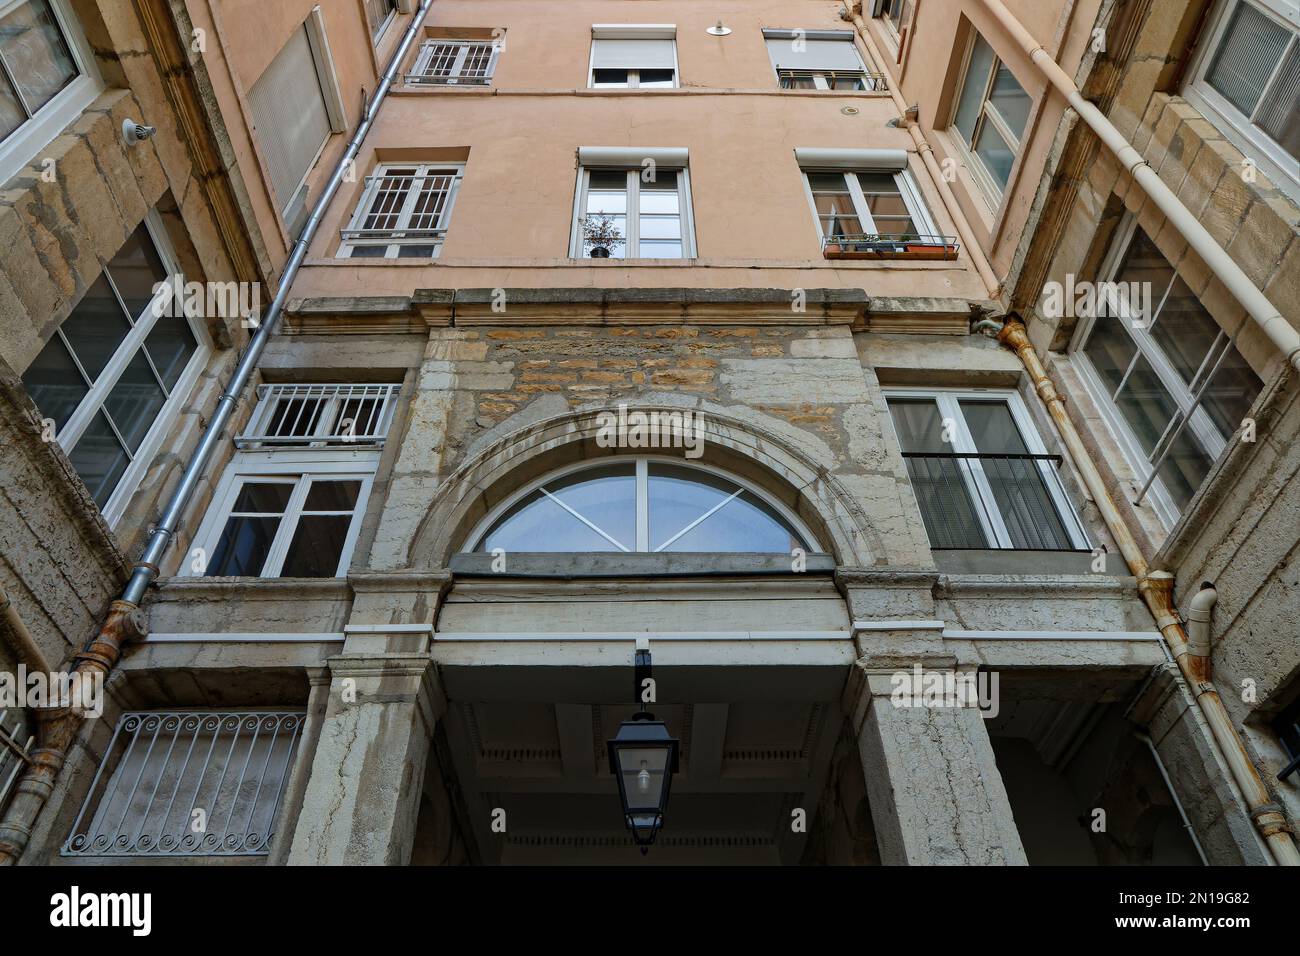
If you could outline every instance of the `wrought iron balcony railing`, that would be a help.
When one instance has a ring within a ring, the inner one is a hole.
[[[154,857],[173,856],[252,856],[268,854],[282,797],[293,763],[305,717],[300,712],[135,712],[122,715],[61,854],[68,856]]]
[[[781,89],[819,89],[845,91],[885,92],[889,90],[887,75],[874,72],[854,71],[802,70],[779,68],[778,73]]]
[[[827,258],[890,258],[955,259],[959,250],[959,242],[956,236],[924,234],[836,234],[822,237],[823,254]]]
[[[1056,474],[1062,458],[1056,455],[933,453],[903,452],[933,550],[986,550],[1079,551],[1067,529],[1064,491]]]
[[[235,438],[235,445],[241,448],[383,446],[394,412],[394,401],[400,389],[398,384],[269,384],[258,388],[259,403],[245,430]]]

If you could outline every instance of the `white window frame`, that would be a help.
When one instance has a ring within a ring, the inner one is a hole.
[[[408,82],[425,85],[486,87],[490,86],[503,46],[499,41],[486,39],[466,39],[443,37],[430,37],[422,43],[411,71],[407,76]],[[434,51],[440,45],[457,46],[458,51],[447,76],[425,76]],[[471,82],[460,82],[472,49],[490,48],[490,55],[485,74],[482,78],[470,77]]]
[[[668,40],[672,43],[673,55],[673,74],[671,87],[649,87],[655,89],[680,88],[681,71],[678,56],[675,25],[593,25],[587,77],[587,88],[601,90],[640,89],[639,69],[627,68],[628,80],[626,84],[597,84],[594,77],[597,42],[601,40],[636,39],[655,39]]]
[[[28,164],[67,126],[76,120],[104,89],[102,79],[95,65],[94,56],[77,19],[66,0],[49,0],[50,7],[79,72],[77,77],[7,137],[0,141],[0,184],[4,183]],[[0,19],[24,4],[28,0],[0,0]]]
[[[382,38],[399,14],[398,5],[398,0],[388,0],[389,4],[388,13],[372,32],[372,44],[378,45]],[[371,0],[361,0],[368,27],[369,25],[369,12],[368,7]]]
[[[1151,478],[1154,470],[1146,452],[1114,402],[1111,391],[1083,349],[1099,318],[1078,319],[1068,350],[1071,360],[1133,471],[1145,482]],[[1125,314],[1121,317],[1123,328],[1148,362],[1176,406],[1176,412],[1187,413],[1194,394],[1152,336],[1149,324],[1140,317]],[[1202,405],[1196,405],[1185,429],[1213,462],[1223,453],[1231,436],[1223,436]],[[1137,217],[1129,213],[1118,227],[1099,272],[1104,281],[1115,281],[1138,228]],[[1173,527],[1182,510],[1164,488],[1162,480],[1156,476],[1147,492],[1159,517],[1167,527]],[[1227,331],[1220,326],[1219,336],[1203,360],[1201,369],[1223,350],[1222,341],[1227,338],[1227,348],[1235,348]],[[1151,315],[1152,324],[1162,310],[1172,285],[1163,292]],[[1127,306],[1121,301],[1116,303],[1122,311]],[[1170,263],[1177,278],[1177,269]]]
[[[633,236],[633,220],[637,219],[639,231],[639,203],[642,166],[624,167],[590,165],[579,167],[570,246],[570,258],[585,259],[585,244],[582,233],[581,221],[587,214],[590,174],[594,171],[606,172],[623,171],[628,177],[627,209],[628,235],[624,237],[625,257],[614,261],[629,262],[642,258],[634,252],[639,252],[639,236]],[[675,172],[677,176],[677,186],[681,225],[683,253],[680,259],[664,260],[653,259],[643,261],[683,261],[696,258],[696,253],[689,170],[687,166],[670,166],[659,164],[658,169]]]
[[[680,534],[671,539],[658,551],[651,551],[649,547],[648,470],[651,463],[669,464],[696,470],[717,476],[752,494],[779,514],[806,542],[810,553],[821,553],[821,546],[804,521],[782,502],[744,478],[714,466],[664,455],[643,455],[629,456],[618,455],[595,459],[588,459],[555,469],[510,494],[479,521],[460,550],[465,553],[474,552],[497,521],[521,500],[547,484],[575,472],[616,464],[635,462],[636,494],[636,549],[628,549],[623,553],[659,553]]]
[[[1300,13],[1292,3],[1290,15],[1280,0],[1218,0],[1216,8],[1206,24],[1183,89],[1184,97],[1246,154],[1256,161],[1274,183],[1296,201],[1300,201],[1300,158],[1293,157],[1209,84],[1206,76],[1224,38],[1238,4],[1247,3],[1261,13],[1292,32],[1291,46],[1286,49],[1269,82],[1274,81],[1288,55],[1300,45]],[[1267,97],[1267,88],[1255,110]]]
[[[915,14],[915,5],[914,0],[880,0],[874,16],[885,25],[887,37],[892,40],[896,48],[902,41],[905,31],[910,30]],[[894,19],[896,12],[898,16],[897,24]]]
[[[998,111],[990,106],[990,97],[999,67],[1006,64],[989,41],[973,29],[965,50],[959,75],[962,81],[956,89],[947,126],[949,137],[961,155],[976,184],[992,208],[998,209],[1006,192],[1014,182],[1021,157],[1022,137],[1014,135]],[[957,125],[957,114],[965,87],[975,46],[981,40],[988,45],[993,56],[980,101],[979,115],[969,143]],[[991,123],[1010,148],[1015,156],[1006,187],[1001,186],[975,151],[975,143],[979,141],[980,133],[986,123]],[[1017,82],[1033,104],[1033,98],[1016,77]]]
[[[162,385],[166,398],[157,418],[134,453],[123,443],[129,462],[112,494],[101,510],[104,518],[111,528],[118,523],[164,438],[168,434],[211,354],[212,343],[204,323],[195,317],[188,317],[189,327],[196,340],[196,349],[170,392]],[[86,430],[103,408],[110,393],[155,326],[154,305],[161,299],[166,302],[172,293],[164,289],[157,294],[141,315],[129,317],[131,328],[85,397],[56,436],[59,446],[69,455]],[[168,239],[161,218],[155,210],[150,210],[143,221],[170,279],[174,276],[184,283],[176,255]],[[80,360],[65,339],[64,344],[80,372]],[[124,315],[131,315],[119,296],[118,300]],[[62,327],[54,334],[63,337]],[[152,368],[152,359],[145,355]]]
[[[351,258],[351,249],[361,246],[388,246],[384,257],[358,257],[357,261],[365,261],[369,258],[390,260],[399,258],[400,247],[406,245],[430,245],[435,248],[429,260],[438,259],[453,217],[454,208],[465,173],[465,163],[406,163],[392,162],[378,165],[369,176],[356,208],[344,232],[360,230],[380,189],[382,180],[394,169],[414,168],[413,179],[430,175],[430,171],[454,170],[455,174],[448,197],[435,230],[443,233],[441,237],[402,239],[375,237],[343,237],[335,258]],[[421,191],[413,185],[408,188],[398,220],[398,225],[389,231],[395,236],[408,226]]]
[[[840,174],[844,176],[855,209],[855,213],[867,235],[875,234],[875,223],[857,175],[892,175],[915,226],[920,234],[931,238],[927,244],[946,245],[909,170],[881,170],[807,166],[801,169],[806,198],[812,215],[819,239],[826,239],[810,180],[810,174]]]
[[[295,486],[262,568],[261,578],[278,578],[301,516],[308,491],[313,480],[353,480],[362,482],[335,576],[346,576],[365,515],[381,453],[377,450],[332,450],[328,455],[314,449],[237,453],[226,468],[203,520],[192,542],[191,548],[202,548],[207,560],[214,555],[239,492],[246,483],[286,483],[286,479],[295,478]],[[203,577],[205,572],[195,570],[193,561],[183,561],[183,576]]]
[[[1029,455],[1049,455],[1048,451],[1019,392],[1011,389],[955,389],[899,386],[883,389],[885,399],[926,399],[936,401],[942,420],[952,424],[952,452],[962,454],[979,454],[960,407],[960,401],[1005,402]],[[997,542],[990,550],[1025,550],[1015,548],[981,462],[976,459],[956,459],[971,496],[978,496],[987,506],[974,508],[986,541]],[[1057,512],[1057,516],[1078,551],[1088,551],[1093,547],[1083,523],[1051,462],[1039,461],[1037,466]],[[890,429],[900,450],[902,444],[890,414]]]

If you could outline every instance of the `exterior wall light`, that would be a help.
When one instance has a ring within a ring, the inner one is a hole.
[[[679,741],[670,735],[664,722],[654,718],[653,714],[643,710],[621,724],[616,737],[607,742],[610,767],[618,782],[619,794],[626,824],[644,856],[662,827],[668,803],[672,776],[679,770]],[[651,673],[650,650],[638,648],[635,656],[636,698],[640,703],[644,681]]]

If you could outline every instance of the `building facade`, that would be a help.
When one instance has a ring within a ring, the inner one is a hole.
[[[1300,738],[1298,370],[1300,366],[1300,14],[1284,0],[721,0],[705,9],[684,0],[329,0],[259,5],[240,0],[9,0],[0,11],[20,39],[0,49],[13,107],[0,147],[5,458],[0,492],[5,671],[106,671],[101,713],[83,715],[13,700],[0,718],[0,854],[22,863],[536,864],[1293,864]],[[662,830],[644,857],[627,831],[607,741],[648,708],[681,747]],[[139,610],[115,600],[158,525],[172,533]],[[257,369],[225,428],[222,393],[250,347]],[[654,663],[648,688],[632,666],[640,648]]]

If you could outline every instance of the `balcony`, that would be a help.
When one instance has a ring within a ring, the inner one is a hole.
[[[382,447],[393,415],[395,398],[400,388],[397,384],[274,384],[260,386],[258,392],[259,402],[246,428],[235,439],[236,447],[243,449],[263,449],[289,447]]]
[[[887,75],[881,73],[857,71],[802,70],[794,69],[778,69],[780,88],[788,90],[823,90],[869,92],[885,93],[889,90]]]
[[[823,254],[826,259],[861,259],[870,260],[893,259],[933,260],[956,260],[959,249],[957,237],[952,236],[917,234],[898,234],[890,235],[868,234],[837,234],[824,237],[822,241]]]
[[[1066,552],[1089,552],[1087,548],[1078,547],[1079,534],[1071,535],[1069,527],[1078,527],[1057,474],[1061,456],[1029,454],[976,454],[907,452],[903,454],[933,550],[1000,550]]]

